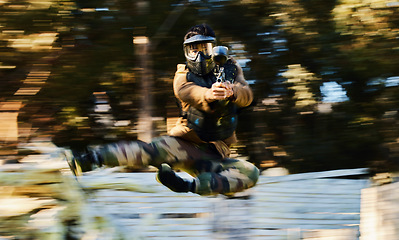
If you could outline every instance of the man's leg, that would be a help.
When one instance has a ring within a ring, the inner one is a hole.
[[[173,191],[182,192],[190,191],[202,195],[208,195],[219,194],[230,195],[252,187],[256,184],[260,173],[258,168],[251,163],[243,160],[231,159],[224,159],[209,145],[197,146],[183,140],[178,140],[173,148],[171,145],[165,147],[165,142],[152,142],[157,146],[156,148],[168,152],[162,155],[168,155],[170,160],[165,162],[163,158],[159,158],[159,163],[169,163],[173,168],[183,170],[194,176],[194,182],[187,184],[170,169],[167,165],[163,165],[159,170],[158,175],[158,180]],[[178,156],[175,160],[170,158],[174,156]],[[177,186],[179,190],[184,189],[184,191],[175,190]],[[180,188],[183,185],[187,187]],[[164,182],[162,178],[164,175]]]
[[[71,169],[75,175],[80,175],[84,172],[91,171],[102,166],[114,167],[117,166],[127,166],[134,169],[141,169],[149,165],[148,163],[151,161],[153,150],[149,144],[141,141],[122,141],[95,147],[89,147],[84,151],[77,152],[69,150],[65,151],[65,155]]]
[[[225,159],[221,162],[207,161],[202,162],[202,165],[206,167],[204,169],[198,168],[203,171],[196,177],[198,183],[195,190],[196,193],[202,195],[213,195],[215,194],[232,195],[237,192],[239,192],[252,187],[255,185],[259,177],[259,169],[251,163],[243,160],[231,159]]]
[[[123,166],[128,167],[131,169],[139,170],[151,165],[153,158],[157,157],[158,153],[157,149],[154,149],[150,144],[140,141],[122,141],[118,142],[104,145],[98,148],[97,153],[100,157],[101,155],[103,165],[108,167]]]
[[[196,174],[190,171],[197,160],[213,160],[222,158],[215,152],[206,148],[201,148],[196,145],[177,137],[165,136],[154,139],[151,143],[147,143],[140,141],[122,141],[99,146],[95,148],[89,148],[86,152],[75,153],[71,156],[67,157],[72,168],[85,172],[104,165],[109,167],[124,166],[134,169],[141,169],[150,165],[159,168],[162,163],[167,163],[174,168],[187,170],[191,174]]]

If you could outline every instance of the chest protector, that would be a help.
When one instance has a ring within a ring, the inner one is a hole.
[[[192,128],[203,141],[208,141],[223,140],[231,136],[234,132],[237,126],[237,105],[228,100],[218,100],[220,101],[215,101],[209,104],[212,110],[211,112],[205,112],[190,106],[187,112],[183,112],[183,116],[188,120],[188,127]],[[187,80],[203,87],[211,88],[212,84],[216,82],[216,78],[213,73],[203,76],[199,76],[190,72],[187,75]],[[237,66],[230,61],[228,61],[224,66],[225,77],[227,81],[233,82],[237,74]]]

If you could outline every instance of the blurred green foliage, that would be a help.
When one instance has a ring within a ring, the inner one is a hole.
[[[243,65],[247,80],[255,80],[252,85],[256,98],[253,107],[243,110],[240,119],[238,152],[247,155],[255,164],[270,163],[287,167],[292,172],[318,171],[342,168],[369,167],[376,171],[396,170],[398,163],[398,125],[399,87],[395,84],[387,85],[388,79],[395,80],[399,73],[398,63],[399,7],[398,3],[379,0],[324,1],[320,0],[235,0],[225,1],[127,0],[63,1],[48,0],[40,2],[31,1],[1,1],[0,6],[0,65],[1,89],[0,96],[2,101],[23,101],[25,105],[20,114],[20,123],[32,123],[38,134],[48,134],[60,145],[83,146],[90,143],[102,143],[119,139],[136,139],[135,123],[142,105],[140,55],[135,53],[133,37],[147,36],[151,44],[147,52],[152,81],[153,117],[175,117],[177,113],[172,88],[172,81],[176,65],[184,62],[181,43],[186,30],[193,25],[206,22],[213,27],[218,37],[218,44],[229,46],[234,57],[247,63]],[[50,77],[35,96],[13,94],[24,85],[24,80],[33,71],[51,71]],[[347,102],[325,103],[320,87],[327,82],[336,82],[342,86],[348,97]],[[50,43],[39,42],[43,33],[56,33],[56,39]],[[109,104],[110,111],[94,111],[101,104]],[[157,134],[165,134],[164,128]]]

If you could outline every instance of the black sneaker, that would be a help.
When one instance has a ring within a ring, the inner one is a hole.
[[[63,153],[66,160],[71,170],[75,176],[81,176],[82,174],[82,170],[79,163],[78,163],[71,150],[65,150]]]
[[[179,176],[173,171],[169,165],[164,163],[160,167],[157,174],[157,180],[164,185],[170,189],[175,192],[187,192],[192,191],[193,188],[194,190],[194,183],[195,182],[184,179]]]
[[[83,171],[84,172],[85,172],[93,170],[99,167],[101,167],[102,163],[95,152],[94,151],[90,151],[83,153],[78,153],[71,150],[65,150],[64,152],[65,158],[67,161],[72,172],[77,176],[81,176]]]

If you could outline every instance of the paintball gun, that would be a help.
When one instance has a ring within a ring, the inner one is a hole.
[[[227,62],[228,58],[228,48],[224,46],[217,46],[213,48],[213,51],[212,56],[214,63],[215,61],[216,67],[215,74],[217,78],[217,82],[225,82],[225,76],[224,69],[223,65]]]

